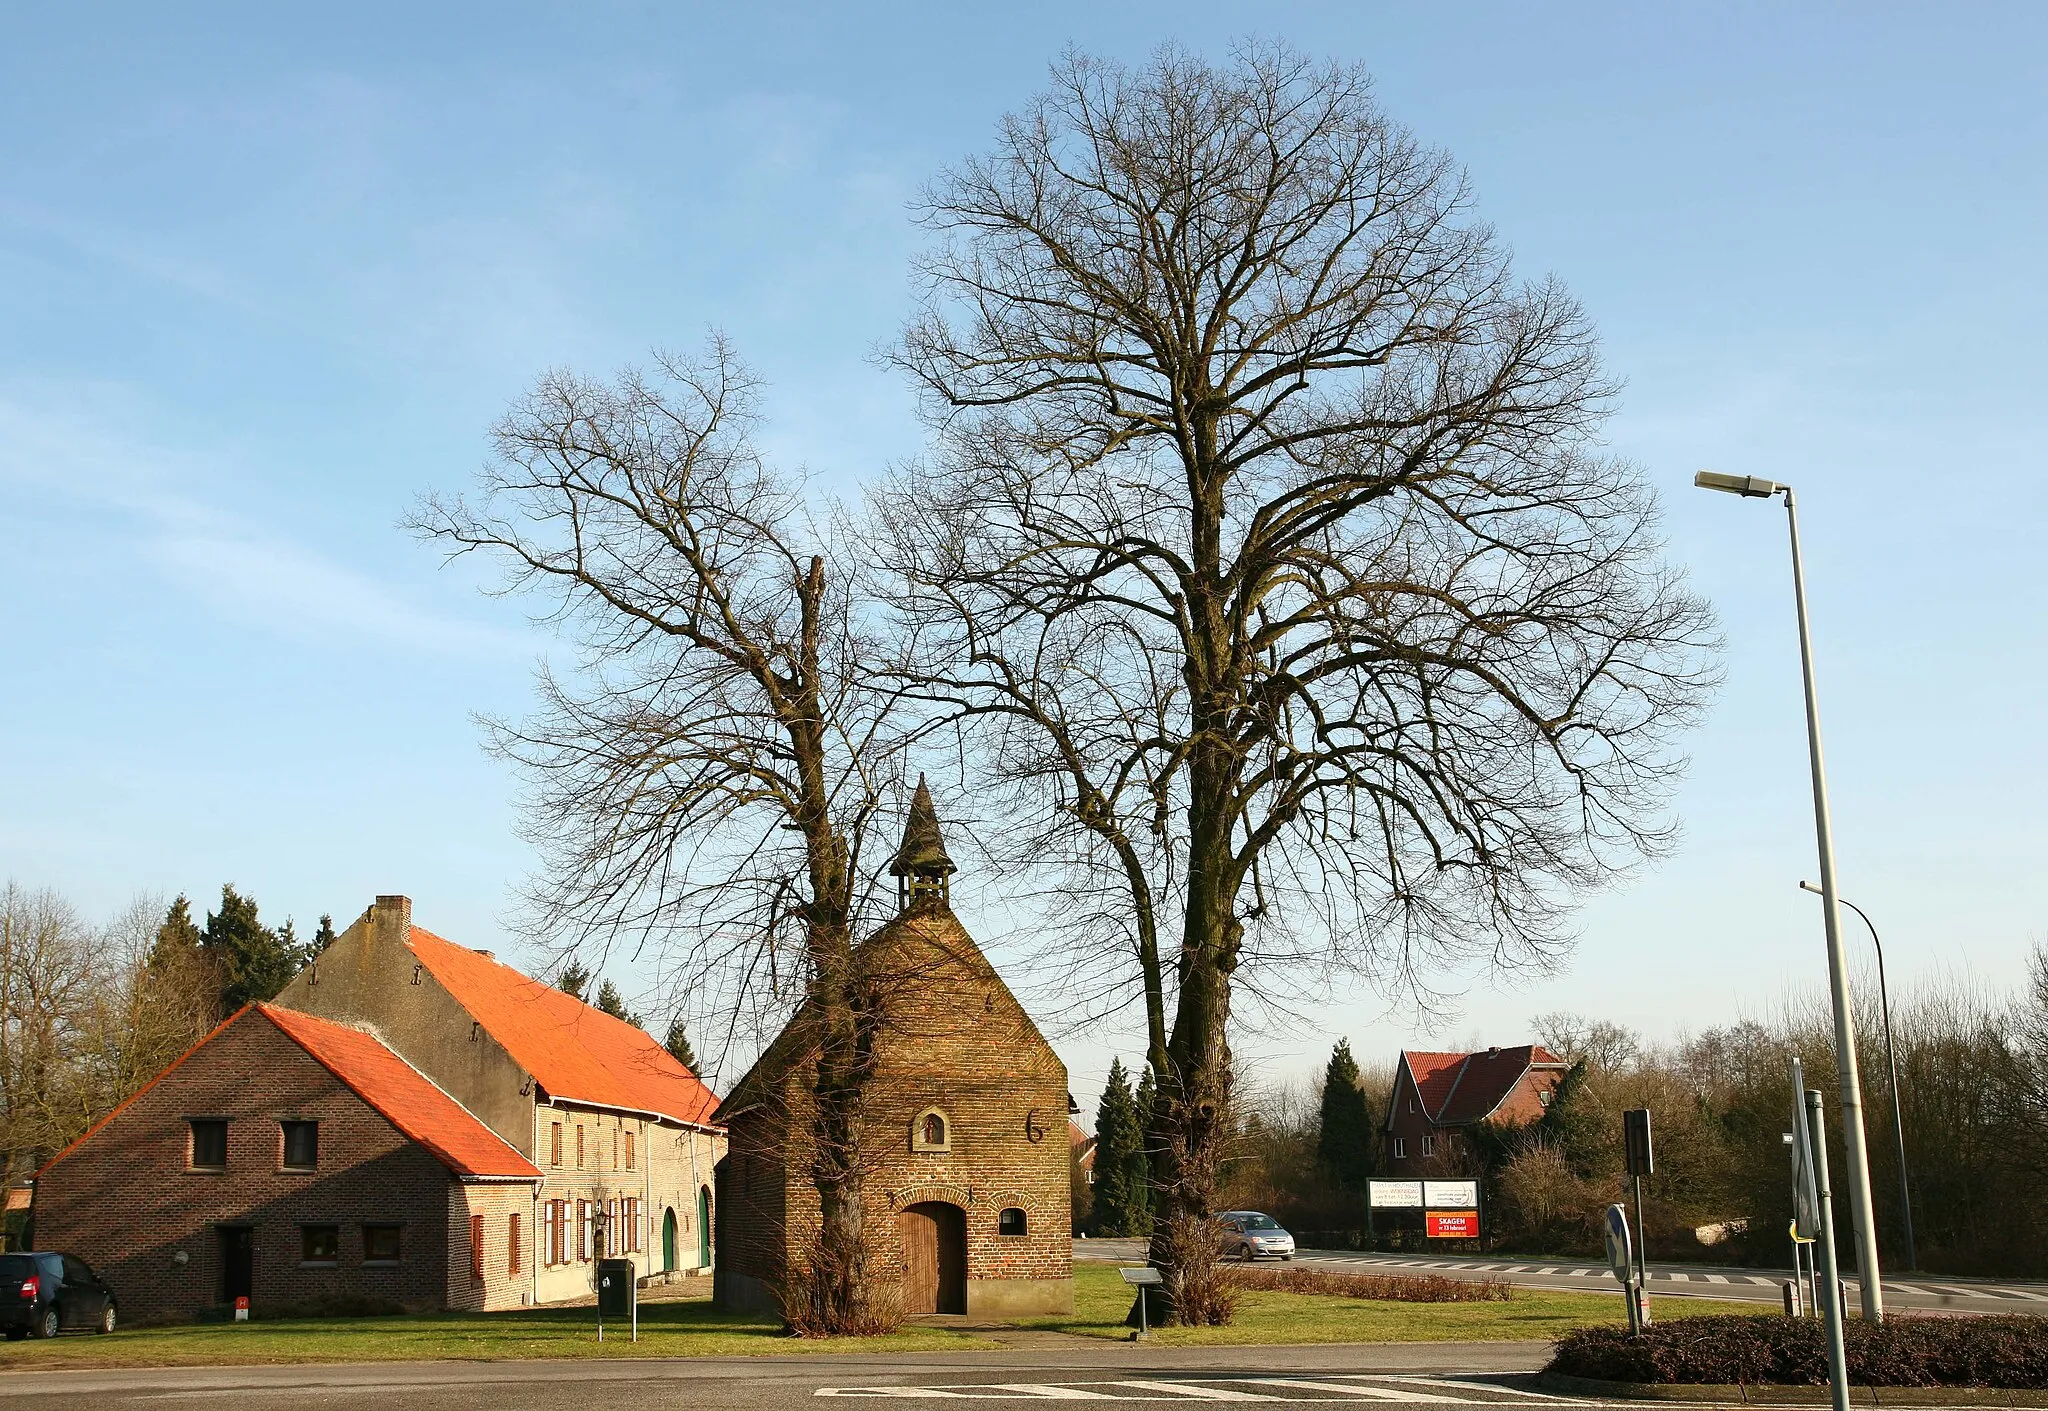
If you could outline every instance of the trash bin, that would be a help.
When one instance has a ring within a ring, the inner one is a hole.
[[[633,1317],[636,1298],[636,1268],[633,1260],[608,1258],[597,1261],[596,1274],[598,1309],[601,1318],[624,1320]]]

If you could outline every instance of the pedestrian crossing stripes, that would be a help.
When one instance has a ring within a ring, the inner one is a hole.
[[[1534,1401],[1562,1407],[1586,1407],[1599,1403],[1528,1390],[1483,1377],[1327,1374],[1318,1373],[1300,1376],[1229,1375],[1212,1377],[1114,1378],[1052,1382],[947,1383],[923,1386],[884,1385],[817,1388],[815,1396],[833,1398],[1040,1401],[1105,1401],[1167,1403],[1326,1402],[1528,1407]]]
[[[1611,1283],[1613,1274],[1603,1266],[1526,1263],[1478,1263],[1463,1261],[1351,1256],[1304,1250],[1305,1262],[1313,1266],[1346,1266],[1371,1269],[1402,1269],[1464,1274],[1541,1275]],[[1886,1291],[1916,1296],[1938,1296],[2048,1303],[2048,1288],[2033,1289],[1993,1284],[1956,1284],[1885,1279],[1883,1286]],[[1767,1288],[1775,1290],[1791,1275],[1786,1272],[1760,1273],[1686,1271],[1651,1268],[1649,1276],[1652,1289],[1661,1284]],[[1846,1276],[1843,1282],[1852,1292],[1859,1286],[1854,1276]]]

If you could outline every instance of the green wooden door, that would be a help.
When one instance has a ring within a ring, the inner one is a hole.
[[[700,1187],[697,1200],[697,1215],[699,1258],[699,1267],[709,1267],[712,1261],[711,1208],[711,1193],[708,1187]]]
[[[675,1213],[671,1207],[665,1210],[662,1227],[662,1250],[664,1271],[674,1271],[677,1267],[677,1222]]]

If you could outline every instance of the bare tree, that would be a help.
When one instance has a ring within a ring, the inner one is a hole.
[[[1564,944],[1572,898],[1666,841],[1673,730],[1689,721],[1708,683],[1709,614],[1661,561],[1651,500],[1634,469],[1599,456],[1593,438],[1610,397],[1583,314],[1555,282],[1519,283],[1488,230],[1471,219],[1463,176],[1382,114],[1362,73],[1260,46],[1219,67],[1167,50],[1141,71],[1070,55],[1042,98],[1004,123],[993,151],[946,172],[927,193],[926,297],[896,356],[925,392],[938,435],[931,458],[901,485],[890,520],[929,689],[983,711],[1001,776],[1130,890],[1140,916],[1178,923],[1179,945],[1159,980],[1140,973],[1151,1032],[1165,1034],[1153,1137],[1159,1216],[1152,1249],[1180,1318],[1212,1316],[1210,1207],[1228,1098],[1233,987],[1264,972],[1301,978],[1309,961],[1386,986],[1425,986],[1432,972],[1475,955],[1506,965],[1540,961]]]
[[[539,929],[572,942],[657,941],[678,984],[721,985],[735,1012],[761,991],[801,995],[815,1055],[812,1176],[823,1216],[802,1285],[810,1302],[801,1326],[836,1332],[862,1331],[869,1317],[861,1147],[862,1092],[873,1068],[878,996],[856,969],[852,936],[866,876],[860,852],[883,799],[895,750],[889,701],[875,690],[860,608],[817,546],[828,538],[806,515],[799,487],[767,468],[748,439],[757,385],[721,340],[697,363],[662,357],[652,375],[628,371],[609,384],[551,372],[495,428],[496,455],[472,500],[423,500],[410,523],[457,554],[484,549],[508,567],[503,590],[539,593],[582,651],[573,678],[542,669],[539,711],[524,724],[492,723],[494,747],[522,768],[531,786],[526,815],[546,865],[532,892]]]

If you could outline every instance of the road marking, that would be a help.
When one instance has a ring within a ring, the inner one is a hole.
[[[1275,1398],[1261,1396],[1214,1387],[1202,1386],[1189,1382],[1172,1382],[1141,1380],[1115,1380],[1101,1385],[1132,1387],[1140,1390],[1160,1392],[1193,1400],[1241,1402],[1271,1401]]]
[[[903,1387],[820,1387],[815,1389],[814,1395],[819,1397],[884,1398],[923,1398],[927,1397],[961,1399],[971,1399],[958,1392],[936,1388]]]
[[[1404,1384],[1428,1385],[1463,1390],[1481,1388],[1494,1393],[1548,1402],[1576,1405],[1593,1404],[1574,1398],[1562,1397],[1505,1386],[1491,1381],[1464,1381],[1418,1375],[1385,1376],[1383,1380]]]
[[[1116,1400],[1112,1395],[1086,1390],[1080,1387],[1057,1384],[1014,1383],[1010,1384],[993,1384],[993,1389],[1011,1391],[1025,1395],[1045,1399],[1055,1399]]]
[[[1335,1382],[1288,1378],[1261,1378],[1244,1379],[1256,1384],[1286,1389],[1334,1392],[1365,1400],[1454,1404],[1471,1404],[1468,1400],[1366,1385],[1354,1382]]]

